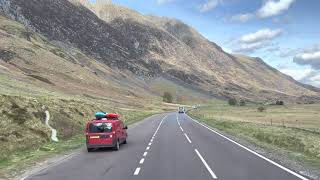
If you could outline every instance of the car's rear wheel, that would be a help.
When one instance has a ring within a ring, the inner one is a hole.
[[[94,151],[93,150],[93,148],[88,148],[87,146],[87,151],[90,152]]]
[[[114,148],[114,150],[118,151],[120,148],[120,143],[118,139]]]

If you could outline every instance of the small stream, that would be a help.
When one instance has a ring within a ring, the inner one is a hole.
[[[45,118],[45,122],[46,126],[50,128],[51,132],[51,140],[55,142],[58,142],[59,141],[57,137],[57,133],[56,129],[53,128],[49,125],[50,115],[49,111],[45,111],[46,116]]]

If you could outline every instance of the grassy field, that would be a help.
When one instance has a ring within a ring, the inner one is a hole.
[[[190,111],[189,113],[192,117],[201,121],[217,129],[246,140],[249,142],[264,148],[284,154],[302,163],[316,168],[320,168],[320,104],[308,105],[298,105],[276,106],[265,106],[267,110],[264,112],[258,112],[256,104],[242,107],[233,107],[223,103],[220,103]]]

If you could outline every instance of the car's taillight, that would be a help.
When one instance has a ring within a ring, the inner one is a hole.
[[[112,134],[108,136],[111,138],[114,136]]]

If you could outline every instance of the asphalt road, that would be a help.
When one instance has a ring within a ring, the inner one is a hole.
[[[109,180],[206,180],[218,179],[225,180],[290,180],[307,179],[302,176],[270,160],[218,133],[190,118],[186,114],[169,113],[160,115],[153,116],[133,126],[129,127],[128,132],[129,136],[127,144],[121,146],[119,151],[114,151],[106,149],[97,150],[88,154],[85,149],[71,157],[52,166],[44,169],[24,179],[41,180]]]

